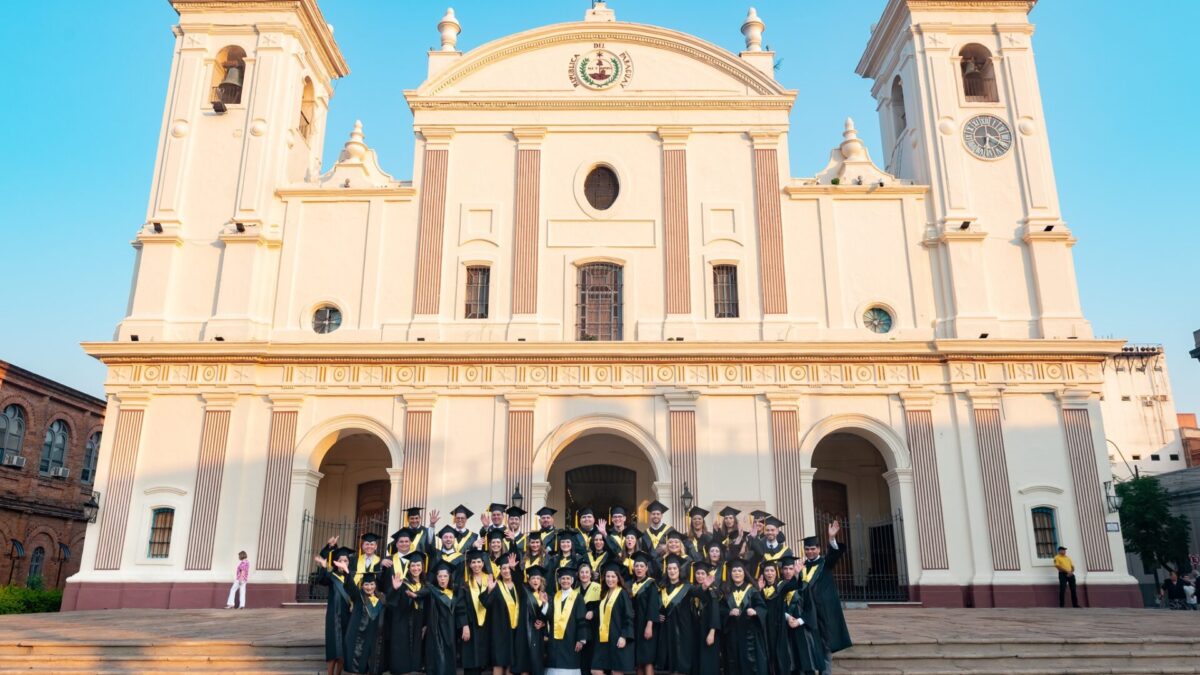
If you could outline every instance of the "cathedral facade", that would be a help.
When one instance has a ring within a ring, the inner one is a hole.
[[[841,519],[850,551],[838,582],[845,598],[945,606],[1030,606],[1055,602],[1054,551],[1063,544],[1076,562],[1083,600],[1093,606],[1140,606],[1111,501],[1103,412],[1104,363],[1124,342],[1096,339],[1081,311],[1071,249],[1076,239],[1060,213],[1031,41],[1033,0],[889,0],[857,66],[878,102],[884,157],[872,159],[851,120],[830,133],[829,163],[812,177],[789,175],[789,115],[798,95],[780,84],[762,38],[768,18],[750,10],[740,27],[746,48],[738,54],[670,28],[623,22],[601,1],[579,21],[538,27],[460,52],[460,19],[450,10],[437,26],[441,47],[428,52],[428,79],[405,93],[417,137],[411,181],[384,173],[361,125],[353,127],[336,162],[321,161],[333,82],[349,70],[315,0],[171,0],[180,17],[147,219],[136,235],[137,263],[128,312],[112,341],[84,346],[108,366],[108,406],[99,473],[100,511],[64,603],[65,608],[214,606],[222,600],[239,549],[252,560],[252,606],[302,600],[312,551],[328,531],[395,530],[408,506],[441,511],[498,502],[558,508],[560,525],[582,506],[640,511],[655,498],[670,506],[667,519],[682,528],[685,507],[761,509],[780,517],[792,541]]]

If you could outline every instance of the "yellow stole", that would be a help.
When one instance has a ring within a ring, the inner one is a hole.
[[[392,555],[393,569],[398,571],[400,577],[407,577],[409,561],[404,556],[408,555],[408,553],[401,553],[397,552]]]
[[[802,580],[806,583],[810,583],[821,565],[815,565],[805,566],[802,571],[801,576]]]
[[[763,557],[765,561],[776,561],[782,558],[786,553],[790,552],[790,548],[781,544],[773,553],[764,548],[764,553]]]
[[[648,577],[640,582],[635,581],[632,585],[632,590],[631,592],[634,597],[637,597],[643,587],[653,579]]]
[[[790,604],[796,592],[797,591],[789,591],[785,596],[785,604]]]
[[[418,531],[416,536],[411,539],[410,550],[413,551],[420,550],[421,544],[422,539],[425,534],[425,530],[423,528]]]
[[[680,583],[674,590],[669,593],[666,588],[660,590],[662,605],[664,609],[670,605],[670,604],[683,588],[684,584]]]
[[[487,582],[485,577],[482,583],[477,584],[474,580],[469,580],[467,585],[475,612],[478,626],[483,627],[486,617],[486,607],[483,606],[480,600],[480,595],[483,589],[486,588]]]
[[[623,562],[625,567],[628,571],[631,576],[633,572],[634,561],[632,557],[627,557]]]
[[[529,557],[525,558],[523,565],[523,569],[527,570],[533,566],[542,566],[542,555],[537,557]]]
[[[492,576],[499,579],[501,566],[494,561],[489,558],[488,562],[492,571]]]
[[[363,575],[368,572],[377,564],[379,560],[378,556],[366,556],[360,553],[356,558],[356,567],[354,579],[356,585],[361,585]]]
[[[653,548],[657,549],[662,539],[671,529],[668,525],[663,525],[663,526],[657,535],[649,528],[647,528],[646,532],[651,542]]]
[[[456,542],[454,547],[456,551],[461,553],[466,543],[470,538],[471,534],[469,530],[460,538],[457,537],[457,531],[456,534]]]
[[[748,584],[746,587],[740,590],[734,589],[732,592],[732,596],[734,600],[735,607],[741,608],[745,600],[746,596],[752,587]]]
[[[602,584],[598,582],[591,582],[583,592],[585,603],[590,602],[595,602],[601,599]]]
[[[573,589],[564,594],[560,589],[555,595],[555,613],[553,634],[555,640],[563,640],[575,601],[579,594]]]
[[[600,612],[599,641],[603,643],[609,642],[609,636],[612,611],[616,601],[620,594],[620,589],[612,589],[608,594],[600,603]]]
[[[591,550],[589,550],[587,555],[588,555],[589,562],[593,570],[599,571],[608,555],[608,552],[602,552],[598,557],[594,557]]]
[[[498,587],[507,607],[509,617],[510,629],[517,629],[519,615],[516,597],[516,590],[514,587],[511,596],[506,586],[503,582],[499,582]]]
[[[379,597],[372,595],[366,597],[372,608],[377,606],[379,601]]]
[[[765,599],[770,599],[774,596],[776,589],[776,585],[771,585],[769,586],[765,586],[762,590]]]

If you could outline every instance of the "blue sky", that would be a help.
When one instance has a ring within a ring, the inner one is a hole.
[[[0,40],[10,54],[22,55],[7,70],[7,100],[0,107],[0,137],[6,160],[0,166],[0,268],[4,276],[5,327],[0,337],[0,357],[88,392],[102,394],[103,368],[80,351],[78,341],[109,339],[126,306],[134,256],[129,243],[144,218],[173,45],[170,27],[177,17],[166,0],[110,3],[75,1],[12,3],[0,25]],[[1200,19],[1200,3],[1178,0],[1135,9],[1130,4],[1044,0],[1031,15],[1038,28],[1034,44],[1064,216],[1080,241],[1074,248],[1084,308],[1098,335],[1166,344],[1178,410],[1200,412],[1200,364],[1188,357],[1192,331],[1200,328],[1197,219],[1193,207],[1197,188],[1195,113],[1199,102],[1187,50]],[[878,127],[868,83],[852,72],[885,1],[758,0],[755,4],[767,24],[766,41],[784,61],[778,78],[800,92],[792,117],[791,151],[793,175],[810,175],[822,168],[847,116],[853,116],[876,158],[880,157]],[[360,120],[385,169],[400,178],[412,177],[412,122],[401,93],[424,79],[426,50],[439,42],[435,27],[446,6],[441,2],[382,0],[322,0],[323,9],[354,72],[338,84],[327,135],[326,163],[334,158],[356,118]],[[689,32],[736,52],[743,45],[739,30],[748,3],[727,1],[613,0],[619,19],[657,24]],[[467,50],[508,33],[582,17],[589,0],[462,0],[453,3],[464,29],[459,46]]]

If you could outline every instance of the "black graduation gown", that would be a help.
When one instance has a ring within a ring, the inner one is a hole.
[[[421,589],[416,590],[418,597],[410,598],[406,591],[411,590],[407,579],[399,589],[391,590],[388,596],[389,605],[387,638],[387,666],[390,672],[397,675],[419,671],[423,666],[422,631],[425,626],[425,607],[429,599],[420,595],[420,591],[426,589],[427,585],[422,583]],[[386,588],[392,589],[391,582],[389,579]]]
[[[381,597],[378,602],[372,605],[353,581],[353,575],[347,574],[343,583],[343,588],[353,603],[353,607],[344,640],[345,648],[344,671],[348,673],[371,675],[378,675],[384,671],[384,644],[387,609],[385,600]]]
[[[597,624],[599,613],[599,603],[603,589],[602,582],[592,581],[586,589],[579,585],[585,606],[585,620],[588,625],[588,630],[592,638],[585,644],[580,656],[582,670],[585,674],[590,671],[592,659],[596,644]],[[586,619],[586,612],[592,612],[592,619]]]
[[[794,555],[789,546],[780,542],[774,550],[769,549],[768,545],[765,540],[760,540],[755,543],[755,576],[761,576],[763,565],[768,562],[777,562],[784,557],[790,555]]]
[[[534,621],[542,618],[531,593],[524,585],[517,574],[514,578],[514,588],[511,592],[515,594],[517,613],[517,628],[512,628],[507,604],[500,586],[503,582],[497,580],[495,588],[487,593],[487,618],[490,646],[490,661],[492,666],[506,668],[515,673],[539,673],[542,659],[542,646],[541,633],[534,628]]]
[[[796,675],[808,675],[819,672],[823,669],[824,653],[819,634],[819,621],[812,595],[808,586],[801,584],[800,588],[793,593],[791,599],[785,606],[786,613],[803,621],[802,625],[792,629],[784,619],[784,633],[792,666],[792,672]]]
[[[582,667],[581,652],[575,652],[575,645],[581,641],[589,641],[589,622],[585,619],[586,605],[581,592],[577,589],[572,589],[571,593],[574,598],[569,607],[561,608],[559,602],[554,596],[550,596],[546,624],[547,646],[546,667],[579,671]],[[555,622],[560,619],[560,612],[566,623],[562,638],[555,638]]]
[[[761,594],[757,588],[748,585],[741,603],[737,604],[733,587],[727,592],[722,603],[722,608],[724,627],[724,639],[725,675],[768,675],[767,643],[765,630],[766,608]],[[739,616],[730,616],[729,612],[735,608],[740,610]],[[747,609],[755,609],[756,616],[748,616]]]
[[[378,554],[372,556],[373,559],[369,561],[359,552],[350,554],[349,559],[348,570],[355,579],[355,583],[361,584],[362,575],[366,573],[377,573],[381,572],[381,563],[383,558]],[[320,557],[325,558],[330,568],[333,566],[332,554],[339,547],[326,544],[319,553]],[[360,567],[360,558],[361,560],[361,570]]]
[[[453,597],[449,597],[440,589],[430,584],[425,584],[418,595],[425,608],[424,666],[426,675],[456,675],[457,666],[456,655],[461,630],[466,620],[464,598],[468,604],[470,599],[462,596],[465,591],[458,589],[452,589]]]
[[[709,589],[699,589],[693,600],[697,621],[696,655],[694,659],[693,675],[718,675],[721,667],[720,652],[722,640],[722,622],[721,611],[722,605],[720,593],[715,585]],[[706,644],[709,631],[713,631],[713,645]]]
[[[812,594],[817,613],[819,630],[822,642],[831,653],[839,652],[853,645],[846,625],[833,571],[844,552],[843,548],[831,548],[824,557],[817,558],[815,562],[806,562],[805,574],[810,566],[817,565],[818,569],[808,583]]]
[[[699,588],[685,581],[672,587],[666,585],[659,591],[660,599],[659,615],[663,620],[655,623],[657,648],[656,670],[677,673],[691,674],[697,647],[697,618],[694,612],[693,600],[699,593]]]
[[[351,597],[344,588],[344,578],[340,579],[325,568],[318,568],[317,584],[329,587],[325,617],[325,661],[343,660],[345,656],[346,635],[350,620],[352,603]]]
[[[601,628],[604,621],[600,607],[597,607],[595,617],[596,629],[594,641],[595,647],[592,657],[591,669],[628,673],[632,672],[635,666],[633,637],[635,632],[633,604],[628,593],[622,588],[617,588],[618,597],[613,600],[610,617],[607,623],[607,641],[601,641]],[[651,581],[644,592],[651,592],[656,590]],[[618,640],[622,636],[625,640],[625,647],[618,647]],[[602,597],[601,604],[605,601]]]
[[[652,664],[657,660],[658,617],[660,612],[661,600],[657,583],[651,578],[647,578],[646,582],[639,587],[636,581],[630,584],[631,601],[634,609],[633,616],[633,637],[636,644],[634,652],[634,660],[637,665]],[[645,638],[645,630],[647,622],[652,623],[652,636],[649,640]],[[635,587],[638,587],[637,593],[633,592]]]
[[[789,582],[785,582],[761,589],[767,611],[765,622],[768,654],[770,661],[770,672],[774,675],[788,675],[792,670],[792,662],[787,645],[785,632],[787,628],[784,613],[787,590],[795,586]]]
[[[485,578],[484,585],[479,594],[479,600],[484,618],[483,622],[479,622],[479,614],[476,610],[468,582],[459,588],[459,593],[463,607],[464,623],[470,630],[470,640],[459,643],[461,666],[464,670],[485,669],[490,668],[490,625],[491,615],[487,611],[487,587]]]
[[[546,557],[546,566],[548,577],[556,580],[557,570],[562,567],[572,567],[577,569],[583,557],[573,552],[565,557],[560,553],[555,553]]]
[[[657,549],[661,546],[665,546],[667,538],[666,536],[673,528],[669,525],[664,523],[661,528],[655,530],[648,525],[646,529],[642,533],[639,543],[641,549],[653,555],[657,558]]]

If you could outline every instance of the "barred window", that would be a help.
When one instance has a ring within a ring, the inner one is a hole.
[[[484,319],[488,318],[490,286],[490,268],[486,266],[467,267],[465,319]]]
[[[619,265],[608,263],[595,263],[580,267],[578,280],[577,331],[577,339],[581,341],[622,341],[622,269]]]
[[[159,508],[153,510],[148,552],[148,558],[164,559],[169,556],[175,510],[171,508]]]
[[[80,481],[86,484],[91,483],[94,479],[98,458],[98,454],[101,438],[101,432],[95,432],[90,436],[86,445],[83,463],[80,473]]]
[[[716,318],[735,318],[739,317],[737,278],[737,267],[733,265],[717,265],[713,267],[715,315]]]
[[[329,305],[325,305],[317,309],[313,318],[313,330],[319,334],[328,334],[333,332],[340,328],[342,321],[342,312],[337,308]]]
[[[27,577],[27,584],[35,583],[34,580],[42,578],[45,555],[45,548],[39,545],[33,552],[30,558],[29,569]]]
[[[609,209],[618,197],[620,190],[619,182],[615,171],[607,166],[597,166],[587,176],[584,183],[584,193],[587,200],[592,207],[601,211]]]
[[[25,417],[23,409],[19,406],[14,404],[6,407],[0,415],[0,450],[1,460],[11,456],[20,455],[25,431]]]
[[[68,429],[64,420],[57,420],[51,424],[46,433],[40,461],[39,470],[40,474],[50,474],[53,469],[63,467],[66,450],[68,443]]]
[[[1056,554],[1058,545],[1055,515],[1055,509],[1048,507],[1037,507],[1032,510],[1032,519],[1034,530],[1037,558],[1042,559],[1052,559]]]

